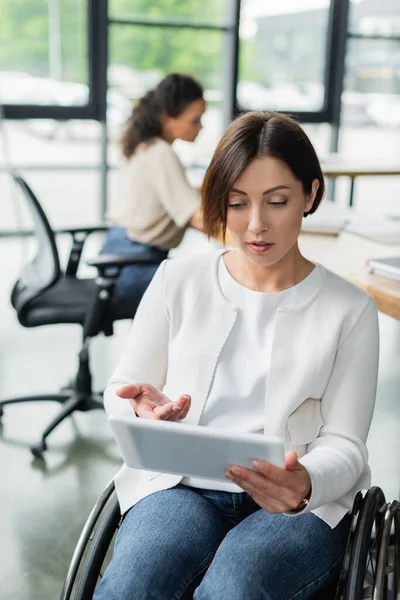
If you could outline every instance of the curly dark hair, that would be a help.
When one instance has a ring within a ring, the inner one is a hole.
[[[123,155],[128,158],[133,154],[140,143],[161,135],[161,115],[166,114],[173,117],[177,117],[193,102],[203,98],[203,89],[200,83],[191,76],[177,73],[173,73],[168,75],[158,84],[156,88],[146,93],[135,105],[121,137],[120,144]]]

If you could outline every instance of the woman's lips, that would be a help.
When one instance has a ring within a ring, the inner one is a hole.
[[[272,248],[274,244],[270,243],[253,243],[251,242],[247,244],[252,251],[259,254],[261,253],[265,253]]]

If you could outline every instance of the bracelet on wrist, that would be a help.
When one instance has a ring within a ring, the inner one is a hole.
[[[295,513],[303,511],[308,505],[311,497],[312,488],[310,486],[310,489],[308,493],[302,501],[293,509],[289,512]]]

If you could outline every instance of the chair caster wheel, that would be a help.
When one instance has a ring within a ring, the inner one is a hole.
[[[43,453],[46,449],[47,451],[47,446],[45,442],[42,441],[36,445],[35,445],[30,448],[32,453],[35,458],[43,458]]]

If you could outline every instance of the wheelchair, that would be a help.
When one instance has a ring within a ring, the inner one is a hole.
[[[396,501],[388,503],[380,487],[371,487],[368,491],[358,492],[355,497],[351,514],[351,527],[339,579],[326,588],[313,595],[312,600],[400,600],[400,503]],[[85,524],[74,552],[59,600],[91,600],[95,589],[111,557],[114,538],[122,521],[118,501],[112,481],[102,493],[92,510]]]

